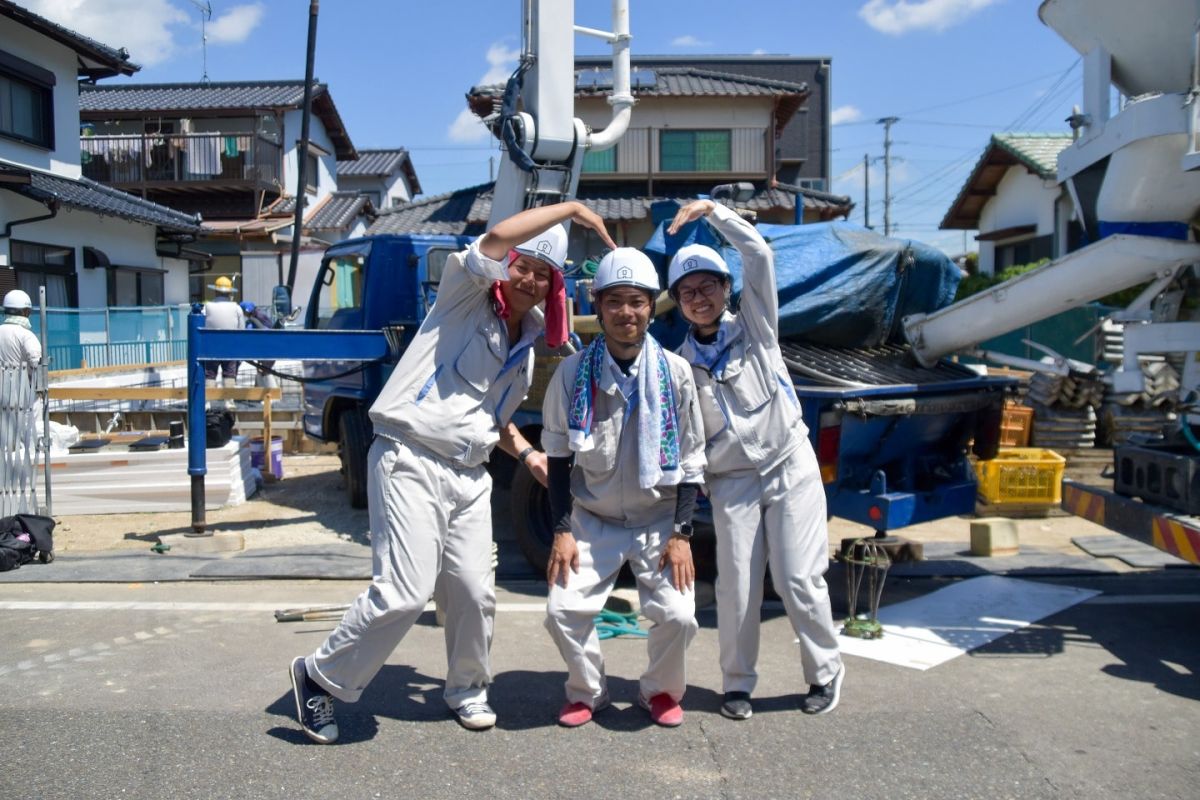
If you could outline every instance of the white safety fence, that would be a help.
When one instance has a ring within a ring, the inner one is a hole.
[[[36,472],[39,466],[40,440],[38,434],[38,419],[46,400],[46,375],[44,366],[34,371],[24,367],[0,366],[0,518],[20,513],[39,513]]]

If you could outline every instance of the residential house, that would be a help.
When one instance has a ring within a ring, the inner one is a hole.
[[[216,278],[227,275],[239,289],[239,297],[261,303],[269,300],[272,287],[287,279],[296,196],[306,198],[297,289],[302,295],[313,279],[325,245],[362,232],[375,207],[367,198],[338,191],[339,163],[352,163],[359,157],[325,83],[313,85],[309,146],[302,154],[300,138],[304,90],[303,80],[155,84],[86,87],[80,94],[84,128],[80,141],[85,158],[84,173],[115,187],[203,215],[204,223],[202,249],[212,254],[211,262],[193,271],[189,294],[194,301],[209,298]],[[298,187],[299,158],[305,158],[305,187]]]
[[[1062,255],[1078,247],[1081,227],[1071,218],[1072,206],[1069,196],[1057,179],[1057,157],[1072,141],[1071,134],[1038,134],[1004,133],[992,135],[986,148],[940,224],[940,229],[978,231],[979,271],[992,276],[1008,267]]]
[[[779,180],[781,166],[794,181],[801,158],[781,164],[780,137],[805,106],[810,94],[807,84],[728,73],[687,65],[647,66],[640,59],[632,66],[632,91],[638,102],[628,131],[613,149],[587,154],[576,196],[603,217],[619,243],[641,246],[671,208],[657,205],[662,200],[691,198],[711,191],[715,185],[749,180],[759,191],[748,204],[766,222],[789,223],[826,220],[847,216],[852,208],[850,199]],[[484,230],[490,210],[493,185],[482,184],[384,211],[368,231],[372,233],[436,232],[472,234]],[[611,112],[606,100],[612,81],[610,69],[586,66],[576,74],[576,116],[597,129],[608,124]],[[486,86],[474,88],[467,98],[472,110],[494,129],[502,86]],[[576,260],[600,247],[591,231],[573,229],[569,254]]]
[[[387,149],[362,149],[358,151],[359,157],[355,160],[339,161],[337,165],[338,190],[366,195],[376,209],[386,209],[409,202],[422,190],[408,151],[403,148]]]
[[[140,68],[128,60],[128,54],[97,42],[43,18],[7,0],[0,0],[0,224],[0,294],[18,286],[37,300],[39,287],[46,287],[48,305],[66,307],[153,305],[183,302],[188,298],[188,267],[186,245],[200,232],[199,221],[194,215],[97,183],[81,174],[79,92],[96,80],[131,75]]]

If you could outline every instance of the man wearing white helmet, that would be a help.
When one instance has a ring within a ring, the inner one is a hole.
[[[0,324],[0,366],[9,367],[25,367],[33,371],[40,364],[42,353],[40,342],[34,333],[29,319],[32,312],[32,304],[29,295],[21,290],[15,289],[8,292],[3,299],[4,320]]]
[[[542,443],[549,458],[549,488],[555,535],[547,571],[549,591],[546,625],[568,666],[566,701],[559,713],[558,723],[568,728],[583,725],[610,702],[595,623],[624,563],[629,563],[637,581],[642,614],[652,622],[648,637],[649,663],[640,680],[638,700],[658,725],[677,726],[683,721],[680,703],[686,685],[685,652],[696,631],[693,565],[690,546],[692,512],[704,467],[703,434],[690,368],[681,358],[665,351],[647,332],[660,288],[657,272],[648,258],[634,248],[619,248],[602,258],[592,286],[602,333],[584,350],[564,360],[550,382],[544,403]]]
[[[495,445],[519,459],[544,484],[546,480],[545,455],[535,451],[510,421],[532,384],[534,340],[545,332],[548,347],[561,346],[567,336],[561,286],[568,241],[561,223],[573,221],[595,231],[607,245],[615,247],[599,216],[575,201],[527,210],[503,221],[446,262],[435,303],[369,412],[375,434],[368,458],[368,494],[374,575],[371,586],[354,601],[338,626],[312,655],[293,660],[290,671],[298,718],[307,736],[326,744],[338,738],[332,698],[354,703],[419,616],[436,588],[445,619],[448,670],[443,697],[464,728],[478,730],[493,727],[497,717],[488,703],[491,643],[495,608],[491,563],[491,480],[484,465]],[[537,306],[547,301],[545,315]]]
[[[778,303],[772,251],[754,227],[731,210],[710,200],[697,200],[680,209],[667,231],[672,234],[700,218],[708,218],[717,231],[739,251],[743,266],[743,288],[738,315],[729,313],[730,272],[721,255],[711,248],[696,244],[681,247],[669,264],[669,291],[692,328],[678,352],[692,365],[707,436],[706,491],[712,504],[717,541],[717,588],[718,632],[724,696],[721,714],[737,721],[752,716],[750,697],[755,687],[764,571],[769,563],[774,584],[800,645],[801,665],[809,690],[799,703],[803,713],[828,713],[838,704],[844,669],[837,644],[824,572],[829,564],[826,501],[816,458],[778,344]]]

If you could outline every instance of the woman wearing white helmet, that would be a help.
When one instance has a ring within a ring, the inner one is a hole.
[[[690,367],[680,357],[665,351],[647,332],[661,284],[651,260],[634,248],[618,248],[601,259],[592,285],[602,333],[586,349],[564,360],[551,380],[544,403],[542,443],[549,458],[549,486],[555,535],[547,570],[549,591],[546,625],[567,664],[566,700],[557,719],[565,728],[583,725],[609,703],[603,659],[593,618],[601,612],[623,564],[628,562],[637,580],[642,613],[652,622],[648,638],[649,663],[640,680],[638,700],[657,724],[670,727],[682,723],[681,699],[686,685],[685,652],[696,631],[693,566],[690,545],[692,511],[704,466],[703,435]]]
[[[719,252],[702,245],[687,245],[675,254],[669,268],[669,291],[692,328],[678,352],[692,365],[707,436],[706,490],[712,503],[717,540],[717,597],[719,640],[724,696],[721,713],[732,719],[747,719],[752,713],[750,698],[755,686],[764,573],[767,564],[800,644],[801,665],[809,690],[800,702],[802,712],[824,714],[837,706],[844,669],[837,644],[824,572],[829,567],[825,495],[816,459],[778,344],[778,303],[772,251],[754,227],[731,210],[710,200],[697,200],[680,209],[667,232],[674,234],[687,224],[705,217],[740,252],[744,272],[739,314],[729,312],[730,272]]]
[[[9,367],[25,367],[33,371],[40,364],[42,353],[40,342],[33,332],[29,318],[32,312],[32,304],[29,295],[21,290],[15,289],[8,292],[3,299],[4,318],[0,326],[0,366]]]
[[[548,346],[561,345],[566,333],[546,329],[539,305],[547,300],[546,319],[566,314],[552,296],[566,253],[566,233],[560,224],[569,220],[595,231],[606,244],[615,247],[601,218],[581,203],[572,201],[523,211],[503,221],[445,262],[437,299],[370,410],[375,437],[368,458],[368,502],[375,573],[371,585],[354,602],[338,626],[312,655],[293,660],[290,672],[298,718],[308,737],[325,744],[338,738],[332,698],[354,703],[417,619],[436,588],[446,615],[447,673],[443,698],[463,727],[476,730],[492,727],[497,718],[488,701],[495,600],[491,563],[491,480],[484,465],[496,445],[516,457],[545,483],[545,455],[535,452],[510,420],[532,385],[534,341],[544,332]]]

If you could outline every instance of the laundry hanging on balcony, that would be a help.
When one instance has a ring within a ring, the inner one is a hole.
[[[211,176],[221,174],[221,151],[222,143],[220,137],[211,135],[189,137],[188,150],[187,169],[190,174],[200,176]]]

